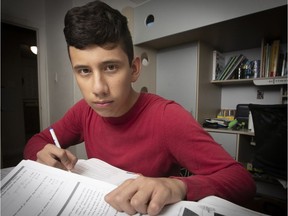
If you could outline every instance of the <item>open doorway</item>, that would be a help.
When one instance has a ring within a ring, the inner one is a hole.
[[[1,168],[11,167],[17,165],[23,158],[23,149],[28,139],[34,134],[40,131],[38,85],[38,78],[37,55],[30,50],[30,46],[37,46],[37,38],[36,31],[13,25],[1,22]]]

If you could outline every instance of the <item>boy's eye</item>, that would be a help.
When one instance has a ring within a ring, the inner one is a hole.
[[[84,76],[88,75],[91,71],[90,70],[86,68],[81,68],[83,69],[79,69],[78,72],[79,74]]]
[[[109,72],[113,72],[117,70],[118,66],[117,68],[117,65],[113,64],[109,64],[111,65],[107,65],[105,68],[105,71]]]

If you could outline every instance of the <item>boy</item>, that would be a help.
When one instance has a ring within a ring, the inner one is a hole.
[[[48,128],[32,137],[27,144],[24,153],[25,159],[32,159],[45,164],[67,170],[72,169],[78,159],[70,152],[66,148],[84,141],[88,158],[98,158],[124,170],[143,174],[136,179],[127,180],[112,192],[106,195],[105,200],[116,209],[130,214],[143,213],[153,215],[158,214],[165,205],[177,202],[184,199],[191,200],[198,200],[210,195],[215,195],[240,204],[254,196],[255,190],[255,185],[249,173],[203,130],[191,115],[175,102],[166,100],[156,95],[136,92],[132,87],[132,83],[136,81],[140,74],[140,61],[138,57],[134,57],[132,40],[127,24],[127,19],[118,11],[99,1],[94,1],[84,6],[73,8],[66,13],[64,32],[68,48],[68,52],[75,77],[84,99],[75,104],[61,119],[52,125],[57,135],[63,149],[59,149],[54,144]],[[186,167],[193,175],[188,177],[179,176],[180,167]]]

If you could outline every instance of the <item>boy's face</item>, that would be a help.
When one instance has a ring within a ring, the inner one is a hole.
[[[131,66],[129,65],[128,58],[119,45],[111,49],[105,49],[96,45],[94,45],[82,50],[69,46],[69,52],[72,65],[76,80],[84,98],[89,105],[101,116],[106,117],[119,117],[126,113],[134,104],[137,98],[137,93],[132,88],[131,83],[136,81],[139,75],[140,65],[140,59],[135,58]]]

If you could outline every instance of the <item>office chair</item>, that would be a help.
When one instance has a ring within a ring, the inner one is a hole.
[[[278,179],[287,180],[287,104],[264,105],[256,104],[249,104],[249,110],[251,111],[254,128],[255,138],[255,151],[251,162],[254,170],[253,175],[256,183],[257,189],[256,197],[262,200],[262,212],[272,215],[286,215],[287,211],[287,190],[279,183]]]
[[[253,122],[255,134],[255,153],[252,164],[256,168],[261,170],[265,173],[274,177],[282,179],[287,180],[287,104],[265,105],[253,104],[249,104],[249,110],[251,111]]]

